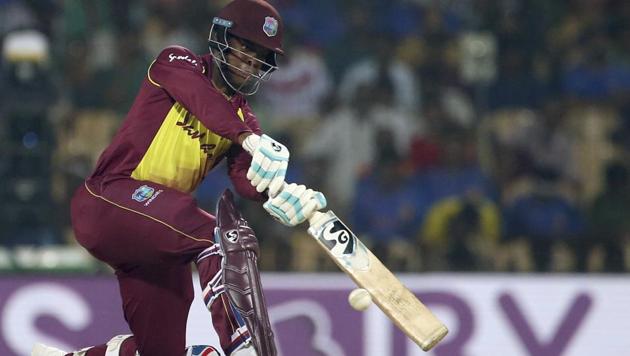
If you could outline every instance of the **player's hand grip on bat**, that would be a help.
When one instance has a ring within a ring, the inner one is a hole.
[[[306,186],[293,183],[289,184],[283,184],[282,188],[276,196],[271,196],[263,205],[264,209],[274,218],[286,226],[296,226],[312,216],[315,211],[325,208],[327,204],[325,197],[321,192],[306,188]]]
[[[269,196],[275,196],[282,187],[284,182],[290,154],[287,148],[277,141],[266,135],[259,136],[255,134],[251,134],[244,139],[241,146],[252,155],[252,161],[249,169],[247,173],[247,177],[258,192],[262,192],[269,187]]]

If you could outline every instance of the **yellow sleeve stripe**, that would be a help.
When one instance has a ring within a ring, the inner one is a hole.
[[[84,181],[84,186],[91,195],[104,201],[121,209],[140,215],[156,222],[163,225],[177,233],[187,238],[200,242],[208,242],[212,244],[216,244],[215,243],[214,239],[207,239],[194,237],[170,225],[169,224],[151,216],[138,211],[134,210],[111,201],[104,197],[96,194],[90,190],[86,183]]]
[[[147,70],[147,77],[150,82],[151,83],[159,88],[161,88],[161,85],[160,85],[153,80],[150,75],[150,70],[152,66],[155,62],[155,59],[150,65]]]

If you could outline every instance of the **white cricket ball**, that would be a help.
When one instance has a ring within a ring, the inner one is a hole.
[[[356,288],[349,294],[348,299],[349,303],[352,307],[354,309],[358,311],[363,311],[367,309],[372,303],[372,299],[369,293],[366,289],[360,288]]]

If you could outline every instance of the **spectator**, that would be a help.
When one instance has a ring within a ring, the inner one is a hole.
[[[624,261],[624,249],[630,242],[630,221],[627,215],[630,210],[630,176],[627,166],[619,162],[611,162],[606,169],[604,190],[595,199],[588,210],[589,239],[585,246],[587,258],[586,267],[588,271],[605,272],[621,272],[629,268]]]
[[[534,190],[519,197],[504,208],[505,227],[506,231],[505,238],[508,243],[523,238],[530,246],[534,265],[537,271],[552,271],[553,262],[554,249],[563,248],[565,244],[572,243],[582,235],[585,225],[584,217],[577,207],[554,190],[555,177],[547,174],[549,172],[539,172]],[[575,266],[564,266],[561,268],[570,268]]]
[[[545,95],[544,88],[533,74],[532,71],[531,57],[525,53],[525,49],[519,48],[509,48],[504,50],[500,58],[499,65],[498,78],[491,86],[488,93],[489,101],[488,105],[490,110],[496,110],[502,108],[520,108],[527,107],[534,108],[539,107],[541,100]]]
[[[0,171],[2,204],[0,208],[0,231],[4,246],[50,244],[61,243],[55,219],[56,211],[51,192],[51,148],[54,143],[52,124],[49,116],[50,108],[56,100],[55,89],[49,67],[49,41],[43,34],[34,30],[14,31],[7,35],[2,47],[2,63],[0,74],[0,90],[3,94],[0,98],[0,137],[3,143],[3,160],[10,164]]]
[[[430,193],[430,205],[447,197],[458,196],[464,196],[472,193],[493,199],[497,197],[497,188],[494,183],[481,169],[477,160],[475,139],[470,132],[446,127],[440,133],[440,160],[437,166],[419,173],[422,177],[423,189]]]
[[[420,87],[419,78],[413,75],[412,69],[395,57],[393,47],[393,39],[380,33],[376,36],[369,34],[363,34],[370,37],[374,47],[370,55],[358,61],[349,67],[343,75],[339,85],[339,94],[344,103],[349,103],[360,88],[367,85],[379,85],[379,79],[385,77],[391,82],[394,105],[398,111],[414,114],[420,111],[421,105]]]
[[[480,195],[472,193],[466,196],[453,196],[437,202],[431,207],[424,220],[420,238],[423,246],[422,250],[429,269],[436,270],[467,271],[492,270],[494,266],[494,255],[501,231],[501,221],[499,207],[492,201]]]
[[[319,118],[322,110],[324,100],[332,94],[333,84],[329,71],[320,51],[316,48],[303,45],[292,44],[299,39],[288,38],[289,49],[286,53],[292,53],[284,59],[284,63],[279,63],[283,70],[275,73],[261,90],[258,99],[258,106],[265,110],[270,124],[277,129],[286,129],[300,125],[309,127],[308,122]]]
[[[377,84],[366,84],[359,87],[355,93],[353,102],[349,104],[342,104],[326,118],[318,133],[312,135],[305,148],[306,154],[312,158],[323,159],[327,160],[325,191],[335,193],[328,196],[338,200],[332,203],[339,207],[340,212],[348,211],[349,207],[355,196],[357,182],[363,174],[367,172],[375,161],[377,144],[375,141],[376,133],[379,128],[385,128],[395,136],[392,144],[401,158],[407,155],[413,134],[415,130],[409,116],[394,107],[391,91],[392,85],[387,77],[381,77]]]
[[[352,220],[357,233],[373,245],[373,252],[387,264],[398,269],[418,268],[419,262],[412,238],[419,227],[419,211],[414,193],[417,182],[405,173],[402,161],[393,146],[395,142],[393,133],[387,130],[378,130],[376,134],[375,144],[378,148],[373,168],[370,173],[360,181],[357,194],[353,203]]]

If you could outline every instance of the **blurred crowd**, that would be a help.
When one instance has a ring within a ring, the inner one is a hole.
[[[630,134],[630,2],[622,0],[469,0],[274,0],[287,27],[285,53],[278,70],[251,101],[265,131],[287,145],[293,152],[287,179],[324,191],[330,206],[387,265],[398,271],[626,272],[630,270]],[[72,244],[68,202],[72,192],[89,172],[128,110],[152,60],[163,47],[177,44],[205,54],[211,17],[226,1],[174,0],[0,0],[0,43],[2,47],[0,95],[0,233],[2,246]],[[285,228],[273,222],[259,205],[242,201],[242,206],[261,241],[263,269],[272,270],[334,270],[333,265],[301,228]],[[212,171],[196,194],[201,206],[212,212],[219,192],[230,185],[222,167]]]

